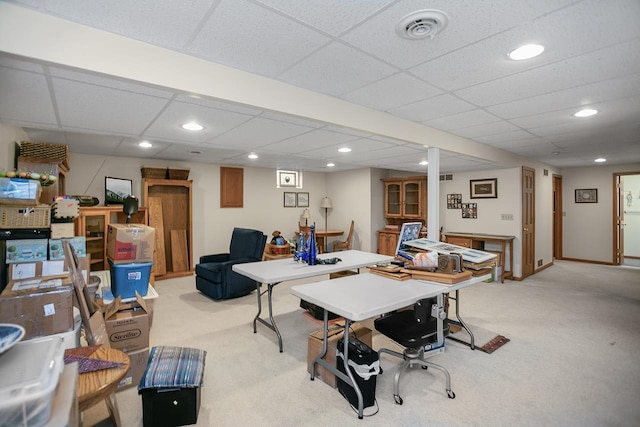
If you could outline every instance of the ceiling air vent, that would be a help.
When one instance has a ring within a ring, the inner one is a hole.
[[[399,36],[411,40],[415,40],[427,38],[433,38],[437,34],[445,29],[448,23],[448,18],[445,13],[437,10],[420,10],[410,13],[401,19],[396,26],[396,31]]]

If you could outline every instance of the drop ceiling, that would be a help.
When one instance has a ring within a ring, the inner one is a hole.
[[[195,0],[188,2],[161,0],[149,2],[79,0],[55,1],[24,0],[0,3],[0,14],[9,14],[19,8],[80,24],[346,101],[558,168],[592,166],[599,156],[612,165],[640,163],[640,24],[640,3],[636,0],[536,0],[452,1],[384,0]],[[249,105],[240,105],[142,81],[125,80],[103,71],[96,72],[0,51],[0,123],[24,127],[31,140],[68,144],[72,152],[103,155],[137,157],[159,162],[169,160],[314,171],[346,170],[370,166],[418,173],[427,169],[417,163],[427,158],[425,146],[362,129],[353,129],[307,117],[297,117]],[[438,9],[448,15],[448,26],[433,38],[412,41],[397,36],[396,25],[403,16],[420,9]],[[441,151],[440,170],[446,172],[500,168],[504,165],[489,156],[473,156],[450,149]],[[536,58],[517,62],[509,60],[506,53],[531,41],[545,46],[544,53]],[[177,125],[194,119],[206,127],[198,133],[184,131]],[[585,107],[597,109],[598,115],[580,119],[572,114]],[[145,151],[136,145],[145,139],[154,145]],[[353,149],[349,154],[336,152],[343,145]],[[249,152],[260,156],[256,161],[247,158]]]

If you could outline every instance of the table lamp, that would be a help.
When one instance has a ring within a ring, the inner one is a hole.
[[[138,198],[132,195],[128,195],[124,200],[123,207],[123,211],[127,216],[126,223],[129,224],[131,219],[132,214],[138,213],[138,207],[139,203]]]
[[[320,207],[325,209],[325,233],[328,229],[328,209],[332,208],[332,203],[330,198],[326,196],[321,200],[321,204]],[[326,254],[327,248],[327,237],[329,236],[325,236],[324,239],[324,251]]]
[[[305,220],[305,226],[308,226],[309,219],[311,218],[310,215],[308,208],[305,208],[303,211],[301,218]]]

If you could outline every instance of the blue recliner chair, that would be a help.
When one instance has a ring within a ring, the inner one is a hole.
[[[233,231],[231,240],[229,253],[217,254],[202,256],[195,268],[197,289],[206,295],[216,300],[230,299],[246,295],[256,289],[256,281],[233,271],[232,266],[236,264],[261,261],[267,238],[261,231],[236,227]]]

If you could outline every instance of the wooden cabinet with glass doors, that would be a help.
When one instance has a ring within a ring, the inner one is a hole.
[[[378,231],[378,253],[388,255],[394,255],[397,243],[397,238],[402,224],[406,222],[421,222],[426,226],[427,218],[427,178],[422,176],[413,176],[415,177],[397,178],[384,178],[380,180],[384,183],[384,214],[388,225],[396,226],[396,229],[386,229]]]

